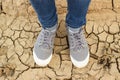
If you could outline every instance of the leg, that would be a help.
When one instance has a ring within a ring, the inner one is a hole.
[[[90,1],[91,0],[67,0],[68,4],[68,13],[66,18],[66,22],[69,27],[76,28],[80,27],[86,23],[86,15]]]
[[[33,56],[34,60],[36,63],[37,64],[40,66],[46,66],[51,60],[53,51],[54,41],[55,35],[57,28],[57,17],[55,4],[54,0],[30,0],[32,5],[34,8],[38,16],[38,18],[42,25],[42,28],[40,34],[38,36],[33,49]]]
[[[80,27],[86,23],[86,15],[88,8],[88,7],[90,0],[67,0],[68,2],[68,13],[66,19],[68,34],[70,49],[70,57],[72,62],[75,66],[80,68],[84,67],[88,64],[89,60],[89,50],[87,42],[83,33],[82,27]]]
[[[36,12],[38,16],[38,18],[41,23],[43,28],[49,28],[55,25],[56,23],[57,25],[57,17],[55,4],[54,0],[30,0],[30,1]]]

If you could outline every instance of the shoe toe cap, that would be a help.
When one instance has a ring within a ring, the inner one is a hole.
[[[46,66],[50,61],[52,57],[52,51],[51,50],[41,49],[43,48],[39,49],[35,48],[33,50],[33,57],[37,65],[38,64],[40,66]]]
[[[71,53],[70,56],[72,62],[76,67],[81,68],[85,67],[88,63],[89,61],[89,55],[90,57],[89,52],[87,52],[86,55],[82,55],[78,53]]]

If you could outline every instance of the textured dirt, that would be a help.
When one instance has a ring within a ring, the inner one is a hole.
[[[48,66],[46,67],[40,67],[34,63],[32,52],[33,46],[39,33],[41,29],[41,27],[36,15],[36,14],[33,9],[28,0],[0,0],[0,80],[120,80],[120,0],[92,0],[87,16],[87,23],[84,28],[85,33],[89,46],[91,55],[89,64],[84,68],[80,69],[73,66],[70,60],[69,53],[69,49],[66,31],[65,22],[66,9],[67,5],[65,0],[56,0],[57,9],[59,16],[59,27],[56,35],[54,51],[52,60]]]

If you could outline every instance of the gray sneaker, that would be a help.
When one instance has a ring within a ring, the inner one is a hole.
[[[68,36],[70,48],[70,57],[72,62],[76,67],[80,68],[84,67],[88,64],[89,60],[89,50],[88,45],[83,32],[82,28],[78,28],[75,32],[75,30],[71,30],[68,26]]]
[[[53,26],[56,28],[53,30],[46,29],[42,28],[41,32],[39,33],[41,34],[39,34],[33,49],[33,56],[34,60],[36,63],[37,64],[40,66],[45,66],[51,61],[53,50],[54,40],[57,27],[56,26],[58,25]]]

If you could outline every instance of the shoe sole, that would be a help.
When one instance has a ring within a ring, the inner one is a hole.
[[[85,60],[83,61],[77,61],[73,58],[72,58],[71,54],[70,56],[71,60],[74,65],[75,66],[79,68],[83,68],[83,67],[87,66],[87,65],[89,62],[90,55],[88,51],[88,54]]]
[[[33,49],[33,57],[36,64],[42,67],[43,67],[47,66],[50,62],[52,58],[52,52],[51,54],[48,58],[44,60],[39,58],[34,54],[36,54]],[[44,55],[44,54],[43,53],[43,55]]]

